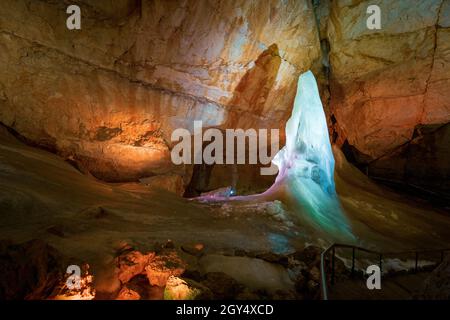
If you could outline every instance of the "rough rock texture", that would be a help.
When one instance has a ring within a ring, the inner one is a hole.
[[[308,268],[318,262],[319,249],[312,247],[302,250],[305,243],[321,243],[319,239],[309,236],[309,230],[297,225],[287,214],[281,219],[276,202],[254,204],[253,211],[249,205],[236,203],[234,208],[199,204],[162,191],[156,192],[141,184],[109,184],[97,181],[77,171],[59,157],[48,152],[21,144],[0,128],[0,234],[16,243],[38,237],[59,251],[73,257],[76,265],[80,261],[88,262],[95,277],[95,297],[99,299],[114,299],[123,285],[118,278],[119,274],[128,277],[142,270],[143,261],[150,251],[164,257],[165,250],[178,250],[179,257],[188,263],[182,276],[202,283],[201,265],[195,264],[196,259],[214,263],[214,270],[208,263],[206,272],[225,272],[225,265],[230,275],[243,284],[256,280],[264,285],[266,292],[243,291],[238,293],[240,299],[272,298],[270,287],[280,270],[290,279],[299,291],[308,290],[305,298],[313,298],[317,292]],[[356,222],[354,230],[357,237],[366,236],[367,241],[383,251],[403,251],[416,247],[435,248],[446,247],[450,240],[448,216],[436,209],[408,197],[402,197],[372,183],[360,172],[345,161],[345,157],[335,148],[337,191],[350,220]],[[0,288],[5,282],[8,289],[17,285],[17,264],[19,255],[28,271],[29,258],[35,256],[12,245],[12,250],[3,250],[0,244],[0,269],[5,268],[16,276],[0,277]],[[137,274],[125,284],[127,288],[139,294],[142,299],[163,298],[164,288],[151,287],[146,274]],[[178,269],[178,263],[173,264],[169,258],[164,265],[158,264],[156,270]],[[52,226],[63,226],[64,238],[45,231]],[[46,277],[50,273],[43,267],[38,274]],[[132,292],[126,291],[122,297],[138,297]],[[292,251],[298,252],[288,258],[286,268],[286,254]],[[235,272],[246,273],[245,277],[234,277]],[[219,259],[203,259],[215,254],[219,255]],[[17,256],[5,258],[9,253],[18,251]],[[61,273],[65,271],[69,263],[62,263]],[[132,257],[133,249],[143,252]],[[233,292],[237,291],[234,286],[229,286]],[[2,259],[10,260],[11,264],[5,263]],[[247,259],[236,259],[245,255]],[[225,264],[223,260],[234,262]]]
[[[288,0],[252,1],[163,0],[73,1],[82,9],[82,30],[71,31],[66,28],[66,2],[46,0],[37,1],[17,0],[0,5],[0,63],[3,67],[0,77],[0,121],[31,142],[56,152],[77,165],[79,169],[106,181],[129,181],[156,175],[181,175],[190,195],[234,184],[244,192],[273,183],[260,178],[258,166],[239,166],[238,181],[229,173],[233,170],[224,165],[208,166],[173,166],[170,158],[171,134],[175,128],[192,129],[193,120],[202,120],[205,127],[230,128],[279,128],[281,133],[292,108],[296,79],[301,72],[312,69],[317,77],[333,138],[341,146],[347,146],[356,162],[370,167],[371,174],[382,177],[396,177],[399,181],[418,184],[425,188],[450,192],[441,186],[448,176],[448,166],[439,167],[440,179],[430,170],[415,170],[415,166],[398,164],[410,162],[411,156],[404,156],[403,147],[414,142],[422,126],[444,125],[450,121],[450,106],[447,92],[450,85],[450,0],[372,1]],[[382,30],[369,30],[366,26],[368,4],[376,4],[381,8]],[[421,152],[413,162],[425,161],[430,157]],[[179,179],[174,188],[180,194]],[[448,140],[434,139],[439,143]]]
[[[21,244],[13,244],[4,240],[0,241],[0,270],[1,274],[0,281],[0,300],[46,299],[56,287],[63,276],[66,266],[64,262],[64,257],[54,248],[45,243],[44,241],[35,239]]]
[[[445,260],[435,269],[427,279],[421,292],[418,298],[429,300],[446,300],[450,299],[450,258],[448,255]]]
[[[20,0],[2,4],[0,8],[0,63],[3,67],[0,79],[0,121],[12,128],[29,140],[58,152],[98,178],[111,181],[133,180],[142,177],[169,172],[184,174],[184,168],[173,169],[170,161],[171,135],[173,129],[181,127],[191,129],[194,120],[202,120],[205,127],[257,127],[277,128],[290,111],[295,92],[295,82],[298,75],[311,67],[313,61],[319,57],[318,39],[314,15],[310,1],[246,1],[210,1],[202,0],[166,1],[127,0],[113,1],[72,1],[82,8],[82,30],[69,31],[66,27],[66,6],[65,2]]]
[[[448,197],[450,190],[450,123],[443,125],[438,125],[418,126],[410,143],[400,147],[396,151],[369,164],[369,171],[372,175],[386,177],[428,190],[432,190],[439,197],[444,198]]]
[[[118,257],[118,278],[122,283],[126,283],[130,281],[134,277],[144,272],[144,269],[149,262],[154,258],[155,254],[151,252],[147,254],[143,254],[138,251],[132,251],[122,255]]]
[[[171,251],[161,255],[156,256],[155,259],[151,260],[145,269],[150,285],[154,286],[163,287],[165,286],[170,276],[178,277],[185,271],[186,265],[184,261],[180,259],[175,251]]]
[[[188,280],[184,280],[178,277],[170,276],[166,284],[164,292],[164,300],[192,300],[196,299],[196,297],[200,295],[201,291],[197,288],[192,285],[193,281]]]
[[[376,159],[394,154],[389,159],[409,162],[409,157],[399,157],[398,148],[410,143],[416,136],[418,126],[444,124],[450,122],[450,103],[448,97],[448,89],[450,85],[450,0],[410,1],[398,1],[380,0],[375,1],[321,1],[315,13],[319,17],[322,42],[328,45],[329,49],[331,108],[338,144],[346,143],[352,147],[358,162],[369,163]],[[384,172],[395,171],[402,181],[414,180],[419,182],[424,177],[423,170],[418,173],[409,166],[404,167],[377,162],[371,165],[371,169],[384,168]],[[369,4],[377,4],[381,10],[381,30],[369,30],[366,26],[366,21],[369,16],[365,11]],[[435,182],[434,188],[448,177],[448,165],[438,169],[447,173]],[[430,171],[423,185],[430,188],[428,181],[435,179]],[[430,157],[423,154],[416,156],[416,161],[423,161]],[[376,173],[388,178],[390,174],[382,175],[379,169]]]
[[[160,176],[149,177],[140,179],[139,181],[144,184],[154,188],[157,188],[171,192],[182,196],[184,192],[184,185],[182,177],[178,175],[158,175]]]
[[[141,297],[140,297],[139,293],[135,291],[124,286],[120,291],[117,297],[116,296],[116,300],[140,300]]]

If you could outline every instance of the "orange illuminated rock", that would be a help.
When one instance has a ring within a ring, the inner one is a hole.
[[[201,291],[199,289],[189,286],[188,282],[180,278],[174,276],[170,276],[167,281],[166,286],[164,292],[164,300],[193,300],[199,295]]]
[[[146,266],[154,257],[156,255],[152,252],[147,254],[143,254],[138,251],[133,251],[118,257],[118,278],[122,283],[126,283],[130,280],[135,276],[143,273]]]
[[[57,294],[49,298],[51,299],[58,300],[90,300],[95,299],[96,291],[93,287],[94,276],[90,274],[89,269],[90,268],[88,264],[84,264],[81,268],[82,272],[79,279],[79,287],[75,286],[74,288],[69,287],[68,283],[73,283],[71,279],[72,275],[66,274],[66,276],[61,282],[59,286],[56,290]]]
[[[140,179],[139,181],[144,184],[151,188],[155,188],[165,190],[182,196],[184,192],[184,187],[183,178],[179,175],[158,175],[160,176],[149,177]]]

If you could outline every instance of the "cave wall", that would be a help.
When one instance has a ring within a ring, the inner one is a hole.
[[[369,164],[368,170],[371,176],[376,177],[389,183],[405,183],[411,187],[411,191],[427,197],[432,197],[434,201],[448,207],[450,191],[450,123],[445,124],[417,126],[413,137],[409,142],[398,148],[393,152],[374,161]]]

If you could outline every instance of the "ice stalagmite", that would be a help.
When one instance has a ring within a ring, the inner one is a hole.
[[[314,76],[310,70],[300,76],[292,114],[286,125],[286,146],[278,152],[273,161],[280,169],[274,185],[267,192],[282,188],[293,205],[298,208],[300,218],[305,224],[328,237],[343,240],[349,240],[353,239],[349,225],[343,213],[335,191],[334,176],[334,159],[328,133],[325,115]]]

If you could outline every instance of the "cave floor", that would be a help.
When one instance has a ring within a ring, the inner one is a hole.
[[[164,191],[151,189],[144,185],[135,183],[117,184],[104,183],[82,174],[58,156],[23,144],[5,132],[1,132],[0,140],[0,235],[17,243],[37,238],[44,240],[68,256],[84,260],[93,265],[100,264],[113,257],[117,248],[127,243],[143,251],[151,250],[156,242],[164,243],[169,239],[180,245],[185,244],[202,243],[209,252],[226,254],[227,250],[237,249],[283,253],[292,252],[318,240],[310,237],[305,229],[295,223],[295,219],[290,219],[290,213],[279,209],[280,203],[275,203],[275,209],[269,204],[236,204],[216,203],[212,205],[185,199]],[[337,159],[336,183],[342,204],[361,242],[365,246],[388,250],[400,249],[445,247],[450,241],[450,216],[446,212],[431,208],[425,203],[392,193],[371,183],[360,172]]]

